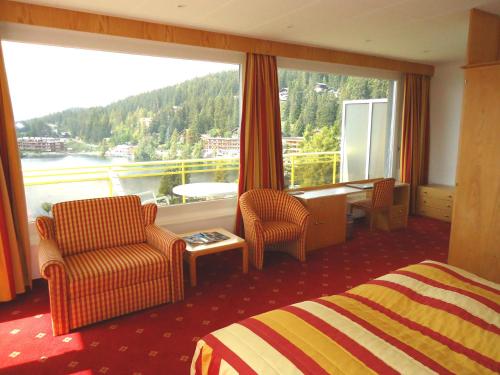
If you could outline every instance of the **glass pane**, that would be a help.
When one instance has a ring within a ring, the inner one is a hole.
[[[349,76],[300,70],[279,69],[280,101],[285,187],[296,188],[329,184],[341,182],[341,173],[343,181],[365,179],[368,160],[370,155],[367,155],[369,118],[369,104],[382,100],[392,101],[392,93],[393,81],[380,79]],[[346,117],[348,123],[347,131],[342,133],[344,117]],[[379,165],[378,159],[386,160],[385,155],[378,155],[374,164]],[[341,155],[341,145],[345,146],[346,155]],[[387,119],[390,123],[391,112],[389,110]],[[344,115],[344,104],[349,112]],[[377,108],[375,115],[378,120],[379,112]],[[379,145],[376,149],[383,149],[384,145]],[[345,161],[341,159],[345,156],[349,158]]]
[[[352,181],[365,179],[366,174],[367,152],[368,131],[369,119],[369,103],[345,103],[344,144],[344,149],[343,154],[345,158],[343,166],[343,177],[344,181]]]
[[[385,176],[386,163],[388,155],[388,148],[390,136],[390,123],[388,120],[388,106],[387,102],[374,102],[372,109],[372,125],[371,134],[370,155],[369,178],[376,178]]]
[[[161,205],[184,203],[235,196],[237,189],[239,144],[240,82],[239,65],[68,48],[22,43],[2,42],[13,106],[30,219],[42,214],[50,214],[52,204],[67,200],[131,194],[139,195],[144,203],[151,202]]]

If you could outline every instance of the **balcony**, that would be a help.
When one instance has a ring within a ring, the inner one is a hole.
[[[239,160],[236,156],[231,158],[215,158],[123,163],[119,164],[66,167],[41,169],[37,168],[23,168],[23,173],[27,199],[29,217],[32,221],[36,216],[49,214],[53,203],[67,200],[133,194],[138,194],[144,202],[154,202],[161,206],[195,202],[213,199],[209,196],[196,198],[175,195],[172,191],[175,186],[203,182],[213,182],[236,183],[238,178]],[[315,152],[313,153],[293,153],[284,155],[285,185],[290,188],[319,185],[338,182],[340,166],[340,152]]]

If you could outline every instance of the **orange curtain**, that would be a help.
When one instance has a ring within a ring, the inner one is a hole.
[[[270,188],[282,190],[284,185],[279,92],[279,87],[276,57],[272,56],[247,53],[244,83],[242,114],[240,133],[240,162],[238,196],[254,188]],[[237,233],[242,233],[242,220],[238,205],[236,227]]]
[[[16,295],[25,291],[27,286],[31,286],[31,276],[29,258],[30,247],[29,242],[27,212],[21,168],[21,164],[17,146],[17,139],[4,62],[2,49],[0,43],[0,301],[8,301],[13,299]]]
[[[404,79],[403,96],[402,131],[401,158],[401,181],[410,184],[410,213],[414,214],[416,211],[416,200],[417,186],[427,183],[428,179],[429,147],[429,111],[430,89],[430,77],[421,75],[411,74],[406,74]]]

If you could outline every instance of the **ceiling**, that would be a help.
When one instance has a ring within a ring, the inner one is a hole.
[[[468,17],[468,12],[472,7],[500,15],[500,0],[127,0],[113,1],[91,0],[29,0],[25,2],[169,24],[286,42],[337,49],[436,64],[454,61],[465,60]]]

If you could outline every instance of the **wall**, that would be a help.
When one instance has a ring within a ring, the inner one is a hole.
[[[435,74],[431,80],[430,107],[430,150],[429,183],[449,185],[454,185],[457,161],[459,134],[460,130],[462,101],[464,86],[464,76],[461,68],[464,64],[460,62],[436,65]]]

